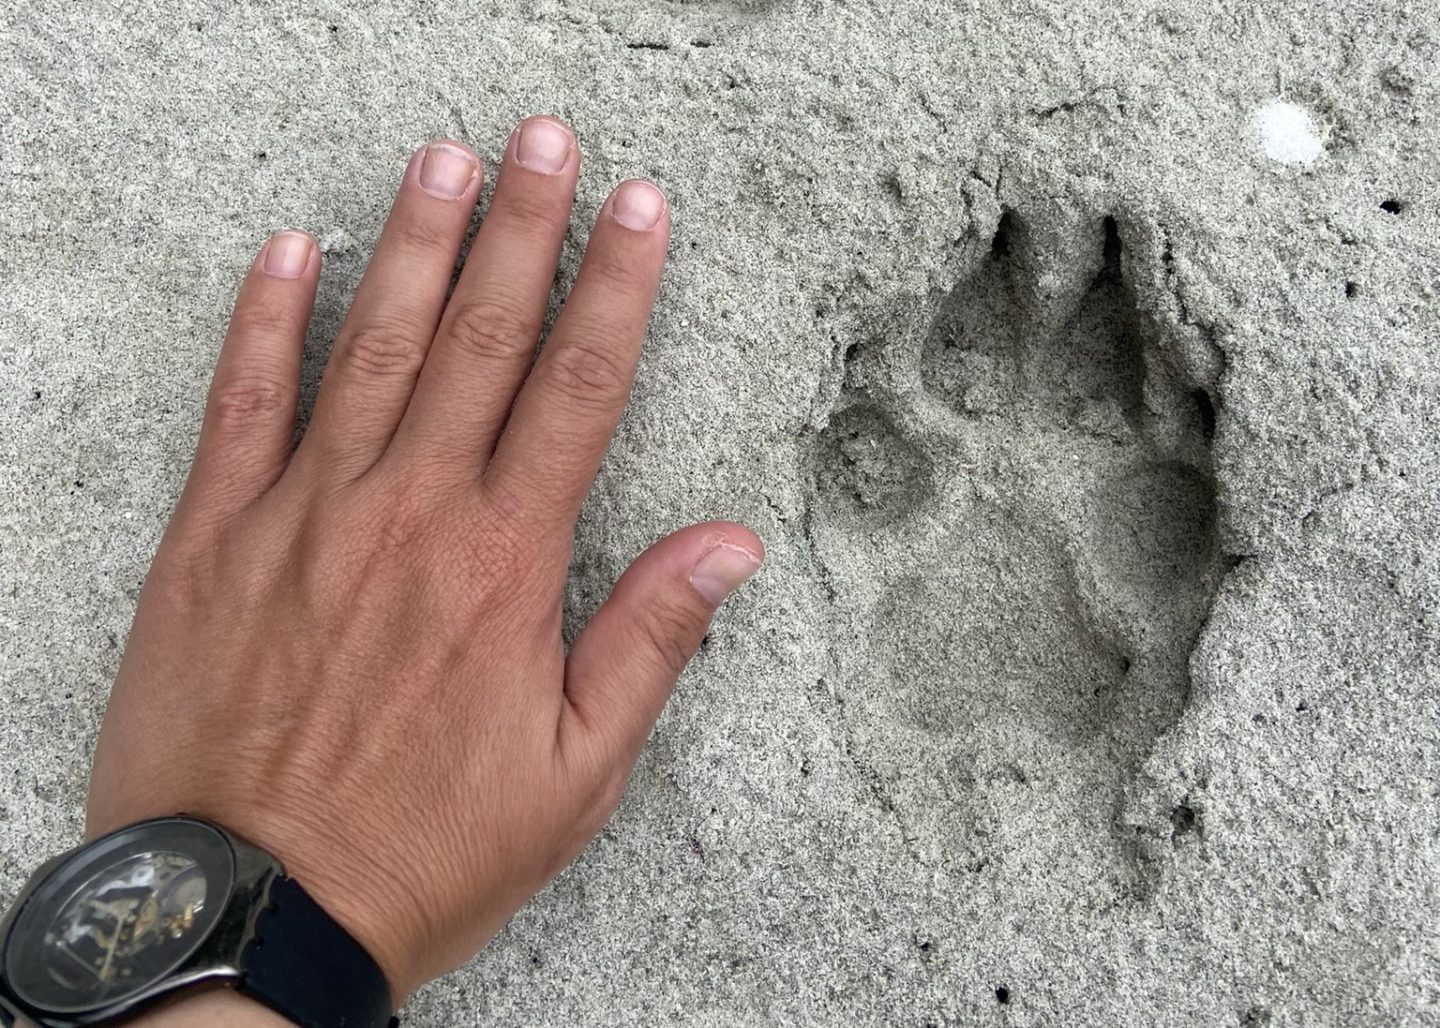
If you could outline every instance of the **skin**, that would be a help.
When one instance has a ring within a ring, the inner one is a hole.
[[[562,599],[575,520],[627,398],[667,251],[671,212],[647,182],[622,183],[597,216],[579,278],[537,359],[534,354],[572,205],[580,158],[572,133],[554,118],[530,118],[511,136],[490,209],[451,297],[446,291],[481,185],[481,163],[463,144],[442,140],[416,153],[333,350],[307,434],[292,448],[303,342],[320,272],[319,249],[308,235],[287,231],[267,242],[242,285],[216,368],[192,471],[147,579],[97,747],[87,812],[91,836],[143,818],[185,812],[212,819],[269,850],[382,965],[397,1006],[418,986],[472,958],[526,900],[573,859],[612,814],[641,747],[719,603],[761,565],[763,545],[747,528],[723,521],[691,526],[660,541],[635,560],[567,654],[561,641]],[[226,991],[182,1001],[141,1019],[147,1025],[285,1023],[265,1008]]]

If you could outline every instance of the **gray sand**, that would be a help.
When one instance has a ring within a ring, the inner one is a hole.
[[[324,239],[328,264],[311,345],[311,382],[372,246],[405,154],[430,135],[458,134],[493,160],[520,115],[550,110],[576,125],[587,159],[562,281],[572,278],[591,217],[620,177],[654,176],[677,209],[672,263],[631,408],[593,495],[576,548],[571,628],[589,614],[628,559],[660,534],[709,515],[744,519],[768,540],[770,565],[726,610],[667,711],[613,825],[467,969],[426,989],[410,1007],[414,1025],[1440,1025],[1440,466],[1440,10],[1430,3],[1109,3],[578,2],[374,5],[72,4],[20,2],[0,23],[0,384],[0,628],[0,894],[9,896],[41,857],[77,839],[88,757],[147,562],[183,479],[207,377],[237,279],[268,231],[295,224]],[[1313,120],[1313,137],[1261,139],[1255,112],[1281,98]]]

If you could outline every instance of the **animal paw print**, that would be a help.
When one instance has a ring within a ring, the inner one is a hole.
[[[1017,875],[1037,882],[1084,854],[1086,865],[1118,882],[1131,872],[1114,818],[1125,788],[1160,736],[1178,721],[1189,695],[1188,661],[1222,574],[1209,443],[1216,419],[1210,393],[1186,375],[1176,340],[1144,312],[1127,277],[1120,229],[1113,220],[1038,233],[1016,212],[1000,220],[987,253],[911,336],[851,348],[843,391],[812,448],[811,539],[836,605],[835,684],[851,757],[918,859],[966,873]]]

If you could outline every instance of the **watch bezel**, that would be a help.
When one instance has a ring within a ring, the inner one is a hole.
[[[45,1028],[78,1028],[132,1013],[164,997],[202,986],[239,983],[242,954],[254,935],[256,918],[267,903],[271,882],[284,871],[277,860],[214,823],[198,818],[180,815],[152,819],[127,825],[49,860],[32,875],[0,923],[0,1001]],[[230,850],[232,871],[228,887],[221,895],[222,909],[211,929],[182,962],[139,989],[119,999],[91,1007],[39,1008],[21,997],[9,981],[4,964],[15,925],[27,905],[57,880],[87,859],[111,851],[133,839],[152,834],[162,837],[177,824],[198,825],[216,834]]]

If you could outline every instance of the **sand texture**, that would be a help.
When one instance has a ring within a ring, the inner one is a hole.
[[[658,535],[712,515],[747,521],[770,545],[768,568],[726,608],[660,724],[613,824],[470,966],[416,996],[407,1023],[425,1025],[1363,1026],[1440,1024],[1440,6],[1427,2],[1045,2],[557,0],[445,4],[19,3],[0,13],[0,895],[11,895],[35,862],[77,839],[90,750],[149,558],[182,482],[234,284],[269,231],[299,225],[324,240],[326,270],[307,362],[310,389],[378,232],[406,153],[431,135],[457,134],[493,162],[522,114],[553,111],[576,126],[587,160],[560,283],[572,280],[593,213],[616,180],[645,174],[666,188],[677,215],[671,265],[631,406],[588,506],[575,550],[569,631],[585,619],[627,561]]]

